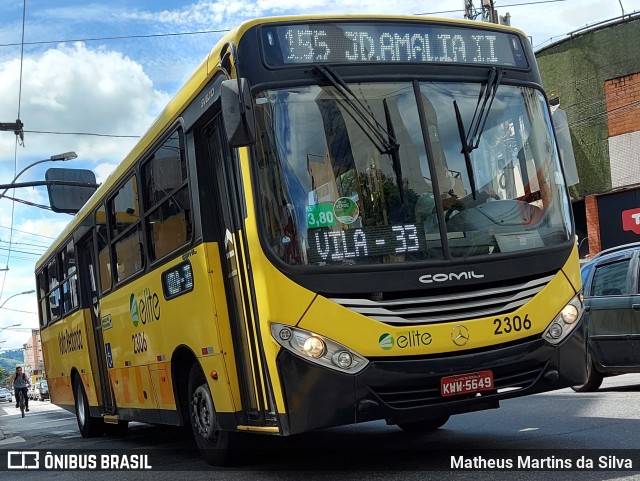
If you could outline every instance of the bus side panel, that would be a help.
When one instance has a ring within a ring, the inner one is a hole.
[[[218,243],[206,243],[202,245],[208,268],[208,285],[209,291],[207,295],[213,304],[214,320],[211,324],[215,330],[218,341],[213,353],[221,356],[212,358],[208,352],[198,350],[199,360],[208,382],[215,403],[216,411],[231,413],[241,409],[241,398],[234,353],[224,281],[221,275],[223,271]],[[227,380],[227,393],[223,394],[219,386],[221,377]],[[212,369],[219,373],[219,381],[213,381],[209,375]]]
[[[184,346],[198,357],[207,358],[207,362],[200,360],[205,374],[215,369],[219,374],[219,381],[210,385],[217,408],[231,412],[233,407],[221,353],[222,349],[216,324],[218,316],[226,321],[226,314],[218,313],[210,285],[206,249],[202,246],[196,246],[189,254],[175,259],[143,276],[137,278],[101,298],[101,317],[111,316],[111,327],[103,331],[104,341],[111,356],[111,364],[108,369],[117,408],[126,409],[127,417],[134,421],[136,410],[177,410],[173,387],[172,370],[169,364],[176,349]],[[162,285],[162,275],[173,270],[178,264],[182,264],[188,258],[193,276],[193,289],[167,300]],[[174,366],[175,371],[184,376],[188,375],[189,366]],[[209,358],[217,358],[212,363]]]
[[[157,407],[151,386],[151,380],[148,366],[135,366],[129,367],[111,369],[109,373],[115,397],[119,408],[145,408],[149,409]]]
[[[54,323],[41,330],[41,338],[44,358],[51,399],[54,404],[62,406],[74,406],[72,371],[76,370],[82,379],[88,400],[90,406],[98,406],[98,399],[91,359],[93,350],[93,340],[90,313],[86,310],[80,310]]]
[[[171,370],[170,362],[162,362],[148,367],[154,394],[158,408],[164,410],[176,410],[176,405],[173,392]]]

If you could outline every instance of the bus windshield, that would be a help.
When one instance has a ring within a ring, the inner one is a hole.
[[[463,258],[527,251],[566,242],[572,236],[566,189],[544,96],[534,88],[501,84],[495,91],[468,162],[462,152],[465,143],[461,129],[470,127],[484,89],[479,83],[434,82],[408,83],[349,83],[347,95],[338,85],[301,87],[267,90],[257,95],[259,209],[268,245],[286,264],[310,266],[381,264]],[[461,117],[456,119],[456,105]]]

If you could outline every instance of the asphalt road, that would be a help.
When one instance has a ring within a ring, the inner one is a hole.
[[[150,454],[153,471],[126,472],[96,471],[90,473],[64,470],[44,472],[10,471],[11,479],[99,480],[104,479],[164,479],[174,481],[200,479],[350,479],[476,479],[561,480],[640,479],[640,409],[638,405],[640,375],[627,375],[606,379],[601,389],[595,393],[579,394],[567,389],[503,402],[501,409],[455,416],[437,432],[424,435],[410,435],[381,421],[336,428],[285,438],[257,436],[243,436],[241,449],[235,452],[236,467],[211,468],[200,458],[189,433],[182,429],[133,423],[125,437],[80,438],[74,415],[45,402],[31,402],[31,411],[23,420],[14,405],[0,404],[0,425],[4,438],[0,442],[0,467],[9,450],[63,453],[83,453]],[[575,467],[581,458],[584,464],[590,460],[594,466]],[[517,469],[505,469],[504,464],[510,461]],[[633,465],[630,470],[622,469],[628,461]],[[571,469],[565,469],[567,461],[572,463]]]

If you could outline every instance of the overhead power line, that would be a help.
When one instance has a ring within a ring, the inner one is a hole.
[[[25,130],[24,133],[48,134],[59,135],[68,135],[91,136],[101,137],[118,138],[140,138],[140,135],[125,135],[109,134],[105,134],[85,132],[66,132],[52,131],[30,130]]]
[[[4,229],[11,230],[15,232],[20,232],[18,233],[30,235],[37,237],[41,237],[53,240],[57,239],[55,238],[57,237],[48,236],[31,232],[26,231],[13,228],[14,227],[8,227],[0,225],[0,229]]]
[[[103,41],[110,40],[140,39],[149,38],[156,38],[176,36],[181,36],[196,35],[218,33],[226,33],[231,29],[221,29],[219,30],[211,30],[187,32],[166,33],[160,34],[136,35],[111,36],[99,37],[93,37],[73,39],[53,40],[40,41],[24,42],[25,45],[38,45],[77,42]],[[7,43],[5,44],[0,44],[0,47],[11,46],[19,46],[23,44],[19,43]]]
[[[494,7],[498,7],[502,8],[507,7],[515,7],[533,5],[538,4],[551,3],[564,2],[570,0],[540,0],[538,1],[503,5],[495,4]],[[414,15],[433,15],[437,14],[465,12],[465,9],[457,9],[455,10],[442,11],[434,12],[418,13]]]

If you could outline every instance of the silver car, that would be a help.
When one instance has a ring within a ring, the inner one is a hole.
[[[13,398],[12,394],[10,390],[6,388],[0,388],[0,402],[12,402]]]

